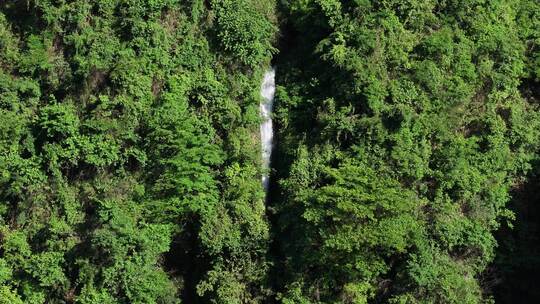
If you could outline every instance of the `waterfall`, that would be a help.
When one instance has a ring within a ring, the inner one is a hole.
[[[275,90],[275,69],[272,68],[264,74],[264,79],[261,88],[261,93],[262,99],[260,105],[260,110],[262,121],[260,126],[262,150],[262,163],[263,169],[262,182],[265,192],[268,192],[269,182],[269,176],[270,160],[273,144],[273,133],[272,114]]]

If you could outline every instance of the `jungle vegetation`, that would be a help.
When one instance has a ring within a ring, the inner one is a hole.
[[[205,303],[227,304],[498,303],[536,303],[540,298],[535,282],[540,264],[539,222],[540,152],[540,3],[535,0],[10,0],[0,1],[0,304],[154,304]],[[263,74],[272,64],[277,70],[274,122],[276,139],[272,163],[270,192],[266,195],[261,184],[259,89]]]

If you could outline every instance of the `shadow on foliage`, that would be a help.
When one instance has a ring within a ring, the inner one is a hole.
[[[496,235],[499,243],[499,247],[495,264],[497,280],[494,292],[496,303],[540,303],[540,291],[537,287],[536,277],[540,269],[540,241],[539,237],[540,219],[540,190],[540,164],[536,164],[535,172],[525,184],[515,191],[509,206],[516,213],[516,219],[513,224],[514,228],[503,225]]]

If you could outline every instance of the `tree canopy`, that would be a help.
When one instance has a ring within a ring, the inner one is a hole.
[[[493,234],[503,222],[512,220],[514,215],[507,207],[511,189],[527,174],[538,157],[539,116],[537,103],[525,94],[523,84],[538,85],[536,72],[538,4],[531,1],[322,1],[285,1],[282,8],[287,17],[284,27],[289,36],[278,59],[277,118],[279,138],[277,171],[280,193],[275,203],[282,278],[280,282],[283,303],[487,303],[494,299],[485,275],[495,255],[496,241]]]
[[[0,1],[0,304],[153,304],[205,303],[242,304],[271,303],[297,304],[426,303],[504,303],[540,300],[532,283],[539,265],[537,192],[540,157],[540,2],[533,0],[381,0],[99,0]],[[259,103],[261,80],[271,65],[277,69],[274,114],[275,147],[270,172],[270,192],[265,193],[262,182]]]

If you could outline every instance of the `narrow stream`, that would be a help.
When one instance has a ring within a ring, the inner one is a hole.
[[[262,150],[262,163],[263,169],[262,182],[265,192],[268,192],[269,185],[270,161],[273,145],[273,133],[272,114],[275,91],[275,68],[272,67],[270,70],[265,73],[263,82],[261,86],[261,93],[262,99],[260,105],[260,111],[262,119],[261,126],[260,126]]]

